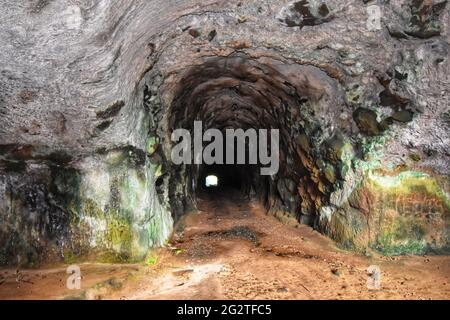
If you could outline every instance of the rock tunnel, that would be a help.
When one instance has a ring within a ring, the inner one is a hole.
[[[36,265],[51,261],[71,261],[82,258],[104,261],[125,262],[142,260],[151,248],[165,246],[179,220],[188,212],[196,209],[207,175],[217,175],[220,185],[209,193],[238,189],[242,196],[259,201],[270,215],[285,223],[304,224],[333,239],[339,247],[361,253],[371,250],[387,255],[449,252],[449,112],[448,13],[445,2],[400,1],[377,4],[383,11],[382,28],[367,28],[369,0],[344,5],[339,1],[178,1],[175,7],[163,1],[82,1],[75,3],[38,0],[20,7],[8,0],[2,15],[0,43],[9,45],[2,49],[0,60],[14,62],[0,69],[0,210],[0,265]],[[276,174],[262,176],[258,164],[175,164],[171,161],[172,131],[182,128],[194,135],[194,121],[201,121],[204,130],[251,129],[279,129],[279,169]],[[19,23],[12,23],[16,16],[28,17]]]
[[[334,80],[321,70],[311,66],[303,66],[288,60],[279,60],[272,58],[253,58],[245,54],[238,53],[225,57],[207,57],[198,65],[188,68],[180,77],[173,91],[174,97],[168,109],[168,127],[170,132],[180,127],[193,132],[194,121],[201,121],[205,130],[211,128],[219,130],[223,132],[227,129],[280,129],[279,162],[282,164],[276,175],[269,177],[260,174],[260,169],[257,164],[233,165],[224,163],[211,166],[204,165],[187,165],[183,168],[173,168],[182,173],[175,178],[177,182],[182,181],[189,188],[185,192],[195,195],[196,187],[203,182],[198,180],[211,170],[219,175],[227,186],[238,186],[243,193],[256,195],[270,207],[279,208],[297,215],[299,219],[313,225],[322,196],[331,191],[334,178],[318,173],[313,154],[309,154],[312,134],[317,128],[310,121],[315,108],[330,109],[336,105],[344,103]],[[299,197],[298,188],[302,190],[302,197]],[[315,169],[318,176],[313,177]],[[328,150],[333,153],[340,150]],[[303,147],[299,143],[302,139]]]

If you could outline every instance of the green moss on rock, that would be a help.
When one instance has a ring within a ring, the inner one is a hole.
[[[157,137],[149,137],[149,138],[147,141],[146,147],[146,151],[149,155],[153,155],[156,151],[158,149],[159,143],[159,138]]]
[[[107,221],[106,238],[107,242],[108,240],[108,245],[112,247],[116,251],[121,253],[124,252],[130,252],[133,236],[132,231],[131,224],[128,218],[120,215],[114,215],[109,217]]]
[[[372,247],[387,255],[414,254],[424,254],[430,249],[440,249],[448,245],[446,225],[448,225],[450,214],[450,203],[448,195],[435,178],[421,172],[411,171],[405,171],[398,173],[370,173],[367,182],[361,187],[366,190],[361,194],[371,195],[369,200],[359,199],[361,203],[352,205],[367,211],[372,225],[371,229],[376,235],[375,239],[371,239]],[[365,202],[369,203],[369,207],[365,207]]]
[[[428,248],[427,244],[424,238],[426,234],[426,227],[419,221],[411,217],[404,217],[398,216],[394,220],[384,224],[376,243],[374,244],[374,248],[381,252],[382,254],[390,256],[393,255],[416,254],[425,254]]]

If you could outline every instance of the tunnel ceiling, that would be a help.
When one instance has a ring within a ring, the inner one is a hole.
[[[12,256],[37,257],[59,255],[72,239],[87,253],[93,242],[121,257],[139,257],[150,247],[164,244],[178,219],[196,203],[193,182],[200,170],[170,163],[171,131],[176,128],[192,129],[193,120],[201,120],[210,128],[280,128],[280,172],[266,180],[250,175],[257,194],[271,213],[281,219],[309,224],[347,247],[356,248],[371,246],[378,250],[432,247],[448,247],[448,177],[450,173],[449,46],[449,13],[447,1],[353,1],[240,1],[236,0],[118,1],[99,0],[73,1],[34,0],[17,6],[17,1],[6,0],[0,9],[0,62],[0,216],[9,222],[0,235],[0,262]],[[376,4],[381,10],[381,28],[371,29],[368,23],[369,8]],[[422,211],[437,212],[430,223],[426,215],[415,215],[415,202],[428,204]],[[18,215],[25,226],[27,232],[18,232],[13,221]],[[387,225],[398,225],[411,232],[404,233],[387,230]],[[408,238],[418,226],[422,226],[416,240]]]
[[[175,90],[175,98],[171,105],[171,117],[169,125],[171,128],[192,126],[195,119],[203,121],[206,127],[214,126],[219,129],[230,128],[280,128],[285,131],[295,123],[300,125],[299,120],[300,106],[310,101],[338,105],[336,97],[336,84],[324,72],[317,68],[298,65],[292,62],[276,60],[268,58],[254,59],[245,54],[239,53],[226,57],[205,58],[202,64],[191,68],[182,76]],[[288,118],[292,118],[290,112],[295,113],[295,119],[289,119],[294,123],[288,124]],[[344,104],[342,96],[340,103]],[[289,135],[288,131],[282,134]]]
[[[422,2],[403,1],[382,5],[386,26],[380,31],[371,31],[366,28],[368,4],[359,3],[344,5],[337,1],[310,1],[307,7],[306,2],[214,1],[178,1],[176,7],[159,1],[119,2],[113,5],[106,1],[88,1],[74,5],[62,2],[36,0],[18,8],[13,1],[5,3],[2,43],[9,43],[2,51],[2,60],[11,62],[2,69],[2,131],[3,145],[30,145],[34,157],[46,157],[56,151],[76,155],[128,144],[141,148],[145,146],[148,123],[142,103],[142,96],[145,91],[143,77],[147,75],[148,92],[154,99],[163,82],[166,90],[160,101],[151,105],[154,112],[165,109],[180,89],[180,73],[192,66],[192,72],[202,73],[204,78],[212,78],[201,68],[218,63],[206,62],[209,58],[224,57],[241,52],[244,65],[231,72],[250,78],[245,83],[251,83],[254,77],[266,82],[271,91],[287,92],[280,82],[285,78],[294,86],[301,85],[302,66],[306,69],[315,67],[330,77],[345,95],[344,101],[331,102],[315,112],[323,128],[338,127],[355,136],[360,132],[375,135],[382,131],[381,121],[404,109],[424,113],[423,119],[418,119],[417,145],[428,145],[420,137],[435,136],[435,149],[440,153],[446,149],[437,132],[438,124],[425,126],[432,121],[440,121],[446,104],[440,101],[448,78],[446,29],[448,13],[439,6],[423,9],[423,24],[413,25]],[[322,84],[312,84],[297,91],[300,96],[316,96],[324,90],[313,91]],[[240,96],[240,103],[249,102],[248,97],[257,96],[249,92]],[[433,73],[436,86],[424,80],[424,76]],[[277,79],[271,80],[261,76],[261,72],[276,75]],[[406,128],[403,141],[414,134]],[[260,86],[242,86],[241,90],[253,90]],[[399,153],[408,145],[399,143],[396,147]],[[353,117],[353,112],[359,107],[365,110]],[[15,21],[18,16],[28,16],[20,22]],[[236,81],[235,75],[229,75],[229,81]],[[224,86],[210,84],[217,89]],[[376,111],[376,122],[371,111]],[[296,72],[301,78],[294,80]]]

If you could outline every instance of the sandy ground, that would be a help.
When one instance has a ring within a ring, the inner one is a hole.
[[[288,226],[265,214],[260,203],[223,195],[212,200],[206,195],[199,202],[199,211],[187,215],[179,224],[169,247],[157,250],[151,254],[146,263],[122,265],[92,264],[81,264],[81,290],[69,290],[66,285],[67,277],[66,266],[36,270],[18,270],[8,269],[0,270],[0,299],[403,299],[450,299],[450,256],[419,256],[385,257],[374,255],[370,257],[358,255],[338,249],[331,240],[305,226]],[[369,276],[366,268],[375,264],[381,271],[380,289],[369,289],[367,283]]]

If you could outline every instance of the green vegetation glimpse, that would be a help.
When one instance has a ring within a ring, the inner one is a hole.
[[[158,257],[156,256],[150,256],[150,257],[146,259],[146,265],[148,266],[152,266],[156,264],[158,260]]]

